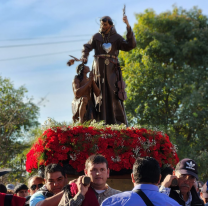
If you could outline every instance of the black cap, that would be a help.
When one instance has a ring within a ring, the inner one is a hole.
[[[15,194],[19,192],[21,190],[28,190],[28,187],[24,184],[20,184],[18,185],[14,188],[14,192]]]
[[[206,182],[203,186],[201,191],[203,195],[203,198],[208,198],[208,194],[207,187],[208,182]]]
[[[176,166],[175,171],[177,171],[181,174],[186,174],[194,176],[197,180],[198,178],[198,167],[195,161],[191,159],[185,158],[186,159],[182,159]]]

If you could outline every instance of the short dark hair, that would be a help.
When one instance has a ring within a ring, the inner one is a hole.
[[[95,155],[91,155],[90,158],[89,156],[85,163],[85,169],[88,169],[88,164],[90,163],[95,164],[106,163],[106,167],[108,168],[108,163],[106,159],[103,155],[99,154],[93,154]]]
[[[160,183],[162,183],[167,175],[172,175],[173,173],[173,169],[170,167],[166,167],[162,170],[161,171],[161,178]]]
[[[105,16],[101,18],[100,21],[101,23],[101,21],[104,22],[108,22],[110,24],[108,25],[113,25],[113,21],[112,20],[109,16]]]
[[[14,189],[14,193],[16,194],[21,190],[28,190],[28,189],[27,185],[26,185],[22,183],[20,184],[18,184]]]
[[[0,193],[7,193],[7,189],[5,185],[1,184],[0,185]]]
[[[50,164],[46,166],[45,171],[45,179],[47,179],[47,175],[48,173],[61,172],[61,174],[65,177],[66,174],[63,167],[61,165],[57,164]]]
[[[142,183],[149,183],[156,184],[159,182],[160,174],[160,168],[159,164],[155,159],[151,157],[149,157],[139,158],[141,157],[137,158],[133,166],[133,175],[134,179],[137,184]]]

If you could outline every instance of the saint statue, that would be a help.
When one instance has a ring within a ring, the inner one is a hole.
[[[122,78],[122,74],[118,59],[119,50],[125,51],[129,51],[136,47],[136,41],[132,30],[130,26],[126,15],[122,18],[127,27],[126,41],[122,36],[117,33],[114,25],[112,20],[109,16],[105,16],[100,19],[100,29],[98,33],[94,34],[88,43],[83,45],[81,61],[85,64],[87,63],[87,59],[90,51],[94,50],[94,54],[95,52],[92,68],[93,75],[90,78],[93,76],[93,80],[89,79],[94,83],[91,85],[96,85],[99,90],[99,96],[98,92],[94,92],[91,96],[90,102],[94,106],[95,114],[94,119],[97,121],[105,120],[103,121],[107,124],[119,124],[123,123],[127,125],[127,121],[124,107],[123,102],[126,99],[125,84]],[[81,81],[78,78],[77,81]]]

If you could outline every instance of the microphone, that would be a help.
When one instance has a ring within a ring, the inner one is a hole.
[[[91,181],[90,177],[86,176],[85,175],[82,179],[82,183],[84,186],[88,186],[89,185]]]

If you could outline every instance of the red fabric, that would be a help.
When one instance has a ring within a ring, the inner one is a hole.
[[[85,194],[85,198],[83,202],[82,201],[82,206],[100,206],[96,197],[94,190],[90,187],[89,186],[87,193]],[[76,184],[74,183],[69,184],[71,185],[71,193],[73,197],[78,193],[78,189]]]
[[[4,206],[4,199],[6,194],[4,193],[0,193],[0,202],[2,206]]]
[[[12,202],[11,206],[24,206],[26,201],[26,198],[19,197],[17,196],[13,196],[12,201]]]
[[[26,199],[21,197],[16,196],[14,195],[12,199],[11,206],[24,206],[26,201]],[[5,196],[7,194],[3,193],[0,193],[0,202],[1,204],[0,205],[3,206],[4,206],[4,202]]]

